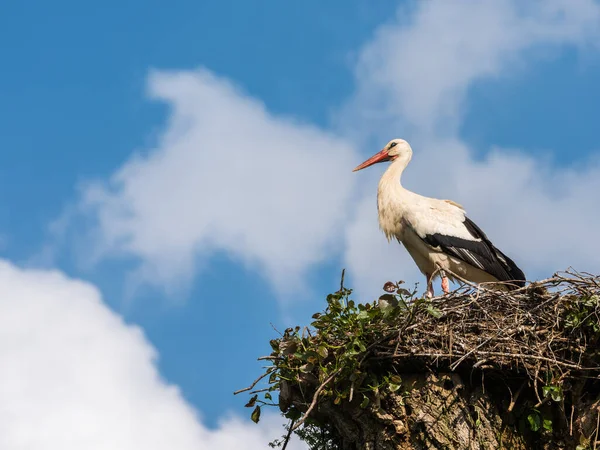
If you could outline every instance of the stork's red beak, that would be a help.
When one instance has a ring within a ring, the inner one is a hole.
[[[383,162],[389,160],[388,149],[386,148],[377,153],[371,157],[355,168],[354,167],[353,172],[363,169],[377,163]]]

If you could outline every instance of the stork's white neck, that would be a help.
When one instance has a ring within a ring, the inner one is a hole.
[[[388,240],[395,236],[396,237],[402,236],[403,226],[403,218],[407,205],[411,193],[402,187],[401,182],[401,175],[411,159],[411,153],[403,153],[394,160],[380,179],[377,198],[378,202],[378,211],[380,227],[385,234]]]
[[[393,161],[383,175],[380,181],[380,185],[383,183],[395,183],[401,186],[401,177],[403,172],[411,160],[412,154],[408,153],[402,153]]]

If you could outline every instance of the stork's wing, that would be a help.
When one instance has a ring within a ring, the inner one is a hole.
[[[513,281],[520,286],[524,286],[525,276],[521,269],[507,256],[495,247],[480,228],[464,214],[464,210],[451,208],[436,211],[435,217],[431,217],[427,220],[418,220],[420,226],[416,227],[414,221],[411,225],[422,240],[432,247],[488,273],[501,281]]]

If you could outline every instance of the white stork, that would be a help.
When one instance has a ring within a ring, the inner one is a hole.
[[[379,222],[380,227],[389,240],[395,238],[403,244],[427,280],[426,296],[433,297],[433,279],[440,275],[444,294],[449,292],[448,278],[454,281],[455,275],[475,283],[490,282],[504,282],[498,288],[509,289],[524,286],[525,276],[512,260],[495,247],[482,230],[466,216],[465,210],[458,204],[449,200],[441,200],[422,196],[405,189],[401,184],[401,176],[412,157],[412,148],[404,139],[393,139],[379,152],[355,168],[355,172],[377,163],[388,161],[392,162],[380,180],[377,194]]]

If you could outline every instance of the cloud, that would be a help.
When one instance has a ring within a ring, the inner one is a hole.
[[[187,286],[194,276],[216,254],[222,254],[268,280],[276,291],[301,287],[307,271],[342,255],[357,288],[370,293],[388,279],[422,280],[405,251],[388,245],[377,228],[375,198],[378,169],[354,175],[349,170],[361,160],[355,148],[377,148],[393,137],[406,137],[416,152],[404,180],[406,186],[424,195],[451,198],[466,206],[470,216],[486,230],[494,242],[521,263],[531,278],[572,265],[585,269],[591,263],[595,247],[581,244],[579,235],[568,231],[567,220],[574,223],[579,233],[590,233],[586,216],[598,203],[585,189],[594,186],[599,166],[592,161],[586,168],[555,168],[514,149],[500,149],[490,145],[486,158],[477,160],[458,134],[468,105],[469,90],[479,81],[519,75],[536,61],[560,56],[565,47],[596,49],[600,26],[600,5],[592,0],[551,0],[526,4],[515,0],[458,1],[432,0],[400,7],[395,20],[380,27],[360,51],[356,66],[356,93],[342,106],[334,132],[275,115],[227,80],[206,71],[153,71],[148,82],[150,97],[170,106],[169,118],[155,146],[130,158],[108,178],[85,186],[77,209],[92,226],[84,249],[91,260],[131,257],[139,264],[129,276],[134,285],[147,283],[171,291]],[[556,210],[569,211],[570,219],[556,219]],[[569,183],[556,191],[557,183]]]
[[[250,98],[226,80],[202,69],[192,72],[154,71],[149,78],[149,91],[152,98],[166,103],[170,108],[169,120],[156,147],[133,157],[114,173],[107,182],[97,182],[84,188],[81,206],[95,224],[92,232],[96,259],[112,256],[133,256],[141,263],[134,276],[138,281],[172,289],[188,283],[198,268],[217,252],[221,252],[248,268],[261,274],[278,290],[299,286],[308,268],[330,257],[343,239],[337,228],[343,225],[354,179],[350,172],[356,159],[354,150],[342,139],[315,127],[270,114],[260,102]]]
[[[522,151],[491,146],[483,159],[475,159],[472,150],[460,139],[459,131],[467,106],[469,90],[479,80],[512,76],[526,70],[535,59],[557,57],[565,47],[589,47],[600,35],[600,4],[590,0],[537,2],[529,4],[509,0],[477,2],[434,0],[420,3],[411,10],[400,8],[396,22],[382,26],[361,51],[356,70],[357,92],[342,111],[342,127],[361,139],[357,124],[366,124],[361,138],[366,142],[376,136],[380,146],[393,137],[408,137],[416,154],[402,179],[404,186],[421,194],[441,198],[450,198],[465,206],[470,217],[484,229],[493,241],[520,264],[531,280],[572,266],[581,270],[597,270],[597,257],[600,247],[587,239],[600,219],[600,200],[597,195],[600,176],[600,167],[595,156],[583,167],[554,167],[547,161],[537,160]],[[395,243],[388,244],[378,229],[376,219],[376,178],[384,170],[382,166],[363,178],[364,194],[346,231],[345,262],[361,296],[373,296],[388,279],[419,280],[424,291],[424,279],[406,252]]]
[[[186,403],[178,389],[161,379],[156,368],[157,354],[138,327],[126,323],[104,305],[96,288],[84,282],[70,279],[58,272],[23,270],[0,260],[0,358],[2,362],[0,373],[0,446],[3,450],[52,449],[66,450],[75,449],[147,450],[162,449],[194,450],[213,449],[264,449],[269,441],[280,436],[284,431],[278,418],[267,415],[259,426],[232,416],[221,421],[217,429],[211,430],[203,426],[195,410]],[[299,442],[293,442],[294,449],[304,448]]]
[[[400,7],[395,22],[379,27],[371,41],[365,45],[360,53],[356,70],[358,89],[351,106],[358,122],[367,121],[377,129],[381,129],[381,123],[391,126],[401,123],[423,134],[455,133],[462,117],[469,87],[479,80],[500,77],[513,76],[521,71],[537,58],[549,57],[566,45],[585,46],[595,44],[599,35],[600,9],[595,0],[553,0],[542,2],[526,3],[513,0],[487,0],[479,2],[431,0],[419,3],[411,9]]]

